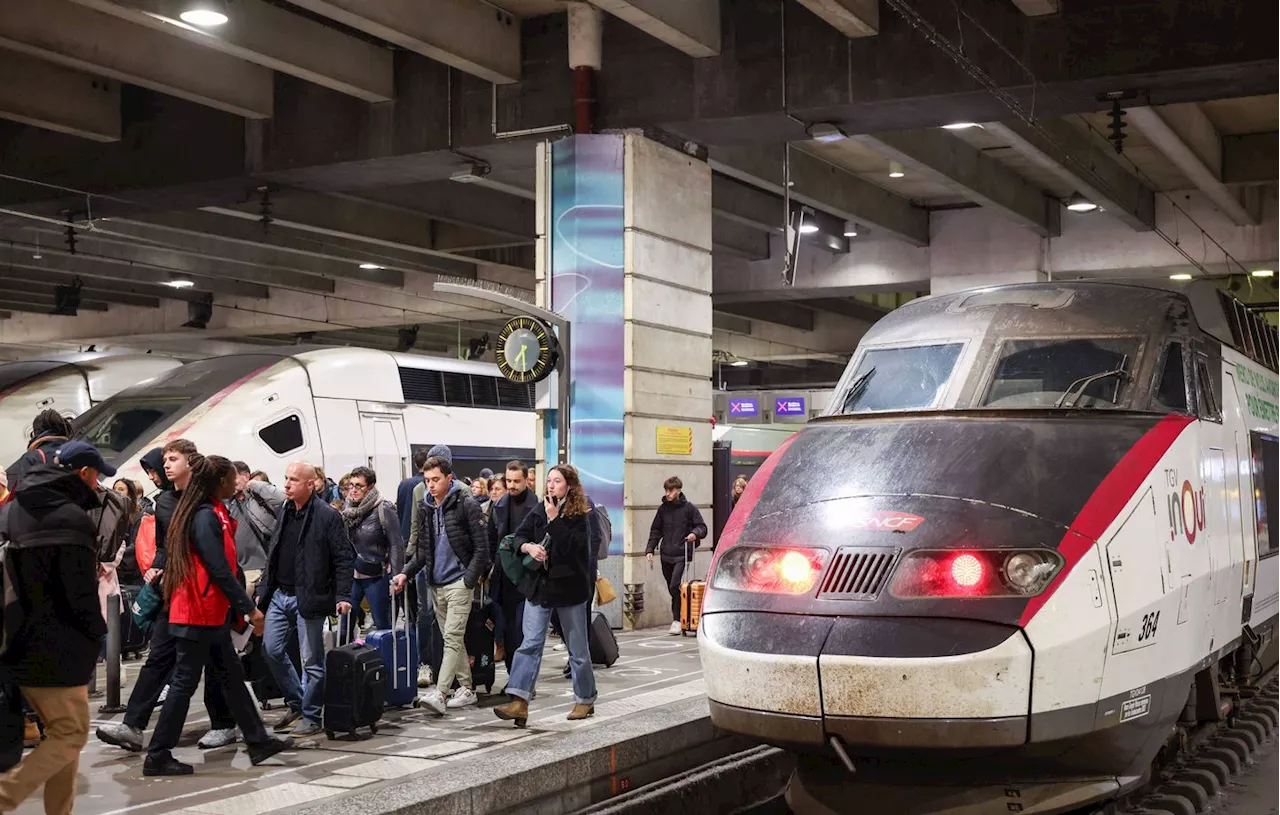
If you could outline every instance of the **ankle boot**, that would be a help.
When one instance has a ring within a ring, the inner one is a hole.
[[[512,697],[511,701],[504,705],[493,708],[496,716],[503,720],[513,720],[517,726],[522,728],[526,726],[528,713],[528,702],[518,697]]]
[[[571,721],[582,720],[594,715],[594,704],[575,704],[567,718]]]

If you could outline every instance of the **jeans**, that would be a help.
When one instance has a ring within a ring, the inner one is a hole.
[[[177,659],[175,638],[169,634],[167,613],[162,613],[154,622],[147,660],[140,670],[135,685],[128,701],[123,723],[138,730],[146,730],[165,684],[171,683]],[[211,670],[205,670],[204,700],[211,719],[211,730],[231,729],[235,726],[235,720],[229,707],[222,687],[214,681]]]
[[[540,669],[552,609],[542,607],[526,601],[523,618],[523,641],[515,655],[506,693],[527,700],[529,699]],[[556,608],[564,633],[564,639],[568,650],[575,704],[594,704],[597,692],[589,651],[588,630],[589,615],[588,604]]]
[[[325,670],[324,665],[323,619],[308,619],[300,616],[296,597],[277,590],[273,593],[266,616],[264,636],[264,649],[267,660],[277,684],[282,691],[287,705],[294,710],[300,710],[307,720],[317,723],[322,721]],[[288,653],[286,646],[290,633],[296,629],[303,667],[301,683],[298,678],[300,673]]]
[[[368,599],[376,630],[389,630],[392,626],[390,607],[389,589],[390,575],[385,575],[378,578],[353,578],[351,603],[353,608],[353,614],[349,616],[354,620],[354,610],[359,607],[363,599]],[[354,628],[349,638],[354,638]]]
[[[75,687],[27,687],[20,689],[45,725],[45,739],[16,766],[0,777],[0,812],[11,812],[43,784],[44,812],[48,815],[71,815],[75,798],[78,768],[81,752],[88,740],[90,721],[87,685]]]
[[[234,718],[248,744],[259,744],[267,741],[269,737],[247,688],[241,662],[232,645],[229,627],[198,628],[193,639],[175,636],[176,666],[169,693],[163,706],[148,748],[149,756],[160,756],[170,752],[178,744],[189,710],[190,701],[203,672],[208,668],[212,681],[221,686]]]
[[[671,563],[664,560],[661,565],[664,578],[667,582],[668,590],[671,596],[672,621],[679,621],[681,617],[680,601],[682,584],[686,563],[683,561]]]
[[[456,679],[460,687],[470,689],[472,685],[469,660],[464,641],[469,616],[472,608],[473,590],[467,587],[462,579],[446,586],[432,586],[431,592],[443,639],[444,652],[439,674],[436,678],[436,686],[443,693],[448,693]]]

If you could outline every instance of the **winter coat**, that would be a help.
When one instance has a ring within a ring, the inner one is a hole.
[[[544,503],[540,503],[529,513],[514,534],[514,541],[517,547],[529,542],[541,544],[549,533],[548,558],[546,562],[547,575],[529,602],[546,608],[564,608],[585,604],[593,595],[595,584],[595,575],[592,566],[592,538],[590,513],[569,518],[561,514],[555,520],[548,522]]]
[[[466,588],[473,588],[489,574],[490,554],[488,528],[479,505],[466,489],[451,489],[439,509],[424,499],[415,504],[416,549],[412,558],[402,572],[411,580],[424,568],[429,580],[433,573],[435,558],[435,512],[444,512],[444,524],[448,542],[464,571],[463,581]],[[428,491],[426,497],[432,497]]]
[[[348,529],[358,562],[363,561],[372,564],[381,564],[379,570],[368,574],[375,577],[384,573],[386,564],[390,564],[393,574],[398,574],[404,566],[404,541],[400,534],[400,528],[394,505],[384,500],[353,529]],[[356,571],[365,573],[358,565]]]
[[[235,523],[223,507],[207,503],[197,508],[192,518],[189,534],[191,545],[191,568],[186,579],[176,587],[169,599],[168,622],[172,626],[220,627],[226,623],[229,612],[234,609],[238,615],[249,615],[255,607],[237,576],[237,557],[235,541]]]
[[[76,687],[89,683],[107,629],[98,600],[95,528],[86,510],[97,506],[97,498],[74,471],[43,464],[28,469],[5,513],[18,592],[24,615],[10,647],[0,661],[20,687]],[[32,545],[53,540],[55,545]]]
[[[420,523],[424,515],[420,510],[424,506],[434,508],[436,503],[435,499],[426,486],[425,481],[421,481],[413,490],[410,506],[412,510],[409,536],[406,543],[406,562],[414,557],[416,550],[416,546],[420,533]],[[461,481],[454,479],[451,483],[449,494],[466,491],[466,487]]]
[[[350,602],[354,563],[354,553],[341,514],[315,494],[297,513],[293,522],[303,524],[296,553],[295,573],[298,583],[295,587],[299,612],[305,619],[321,619],[334,615],[337,602]],[[259,608],[265,612],[278,585],[276,578],[280,553],[279,543],[285,524],[285,515],[294,506],[287,502],[277,513],[269,550],[267,566],[259,583]]]
[[[425,484],[423,476],[419,474],[402,480],[398,486],[395,500],[401,529],[402,537],[407,543],[411,536],[414,507],[414,495],[417,488]]]
[[[267,561],[267,549],[273,535],[276,516],[286,500],[283,490],[273,485],[257,481],[249,481],[242,495],[226,502],[228,513],[237,523],[236,534],[236,548],[241,570],[263,570]]]
[[[50,435],[37,438],[31,441],[26,452],[19,459],[9,466],[6,472],[6,486],[11,491],[16,490],[20,485],[20,481],[29,470],[40,465],[53,463],[57,449],[67,441],[67,437]]]
[[[665,497],[652,522],[646,555],[659,551],[662,562],[673,563],[692,561],[694,550],[707,535],[708,529],[698,509],[681,492],[673,502]],[[687,543],[686,538],[691,533],[698,539],[692,544]]]

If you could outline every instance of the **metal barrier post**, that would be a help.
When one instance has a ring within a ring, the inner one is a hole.
[[[125,708],[121,704],[121,632],[120,628],[121,610],[121,594],[113,593],[107,597],[107,613],[106,674],[105,703],[98,710],[106,714],[123,712]]]

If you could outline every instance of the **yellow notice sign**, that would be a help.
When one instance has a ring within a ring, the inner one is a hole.
[[[692,455],[693,440],[692,433],[692,428],[676,426],[660,426],[656,427],[656,452],[660,455]]]

